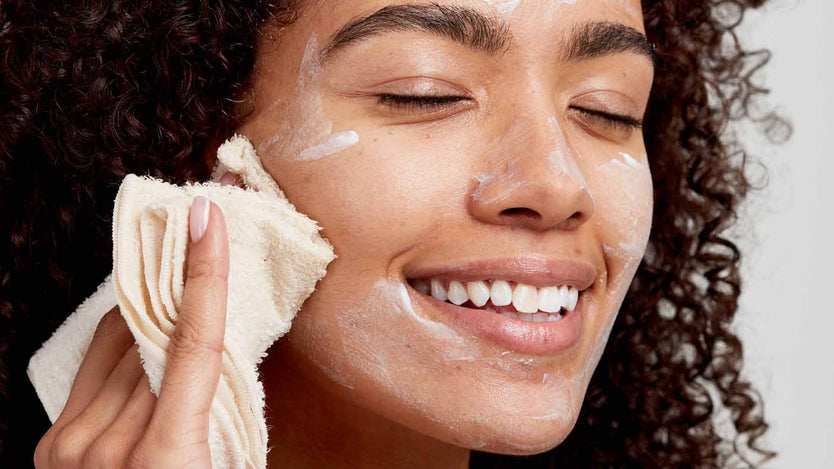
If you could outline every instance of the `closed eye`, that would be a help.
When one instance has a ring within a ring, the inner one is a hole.
[[[435,111],[452,105],[461,101],[470,99],[463,96],[429,96],[409,95],[383,94],[378,96],[377,103],[394,109],[406,111]]]
[[[643,124],[642,121],[631,116],[618,114],[592,109],[576,106],[570,106],[569,108],[577,111],[593,119],[602,119],[615,126],[625,126],[631,128],[641,128]]]

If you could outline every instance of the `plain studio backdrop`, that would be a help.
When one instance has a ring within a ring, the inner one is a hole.
[[[830,300],[834,295],[834,254],[834,107],[834,50],[834,3],[830,0],[775,0],[762,10],[747,15],[744,20],[742,39],[748,47],[771,49],[772,57],[767,67],[756,75],[756,82],[770,88],[772,93],[762,101],[787,117],[793,124],[794,131],[791,139],[783,145],[772,145],[748,125],[740,130],[740,135],[750,153],[767,166],[768,184],[764,191],[752,191],[738,230],[743,237],[739,244],[743,252],[743,290],[737,328],[745,343],[746,373],[761,390],[765,403],[765,414],[772,427],[764,442],[780,453],[766,468],[834,469],[834,307]]]

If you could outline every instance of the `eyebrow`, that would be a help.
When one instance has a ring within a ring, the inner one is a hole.
[[[574,27],[564,49],[562,61],[587,60],[620,53],[634,53],[646,57],[655,65],[656,57],[654,48],[643,33],[636,29],[621,23],[607,22],[588,22]]]
[[[401,31],[420,31],[435,34],[473,49],[494,54],[506,48],[511,43],[512,37],[506,25],[499,21],[488,17],[473,9],[459,6],[430,3],[428,4],[400,4],[387,6],[369,15],[350,22],[333,35],[328,44],[322,51],[321,56],[324,61],[336,51],[350,44],[375,36],[390,32]]]
[[[349,22],[334,34],[320,53],[322,63],[339,50],[366,39],[387,33],[401,31],[419,31],[434,34],[479,51],[494,55],[509,48],[514,40],[506,24],[471,8],[434,3],[422,4],[399,4],[386,6],[368,15]],[[562,61],[587,60],[620,53],[629,52],[645,56],[654,64],[655,53],[646,36],[637,29],[620,23],[608,22],[586,22],[574,27],[564,43]]]

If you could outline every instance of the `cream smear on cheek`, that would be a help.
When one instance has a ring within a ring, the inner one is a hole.
[[[606,320],[593,341],[596,345],[581,374],[586,386],[602,355],[609,336],[633,278],[645,253],[650,234],[653,205],[653,184],[646,154],[642,154],[640,162],[628,153],[620,152],[606,163],[598,165],[596,169],[607,182],[597,191],[601,205],[600,216],[596,221],[601,232],[614,232],[614,236],[606,236],[606,239],[615,239],[614,244],[603,243],[604,253],[610,260],[607,265],[617,267],[613,275],[599,279],[600,284],[608,284],[608,288],[601,306],[595,297],[589,298],[589,308],[594,311],[602,307],[615,311]]]
[[[646,249],[650,230],[653,205],[651,173],[646,161],[647,157],[642,154],[642,163],[627,153],[621,152],[598,167],[598,171],[609,181],[616,181],[617,184],[605,184],[605,195],[612,207],[603,214],[609,218],[600,221],[610,226],[618,227],[619,239],[615,245],[603,244],[606,253],[622,260],[625,264],[618,276],[632,277]]]
[[[358,143],[359,139],[358,133],[352,130],[348,130],[332,135],[324,142],[307,148],[301,152],[297,159],[300,160],[308,160],[317,159],[340,152]]]
[[[321,95],[318,88],[321,65],[317,52],[318,39],[313,33],[307,42],[296,79],[294,97],[278,100],[269,106],[266,113],[272,116],[271,121],[280,122],[276,131],[259,145],[257,151],[264,155],[272,154],[283,155],[298,161],[310,161],[336,154],[359,143],[359,134],[352,129],[332,134],[333,123],[324,117]]]

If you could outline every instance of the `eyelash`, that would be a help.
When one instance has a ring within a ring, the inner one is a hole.
[[[460,96],[429,96],[407,95],[383,94],[378,96],[378,103],[393,108],[407,110],[433,110],[445,107],[468,98]]]
[[[626,130],[638,129],[642,128],[643,123],[639,119],[626,115],[617,114],[591,109],[584,108],[576,106],[570,106],[570,108],[579,112],[592,119],[598,119],[602,121],[603,125],[607,125],[616,128]]]
[[[427,96],[409,95],[383,94],[378,96],[378,103],[393,108],[412,111],[417,110],[422,111],[439,109],[469,98],[458,96]],[[642,122],[639,120],[630,116],[617,114],[574,106],[570,106],[570,108],[579,112],[592,119],[599,119],[605,125],[611,126],[618,129],[637,129],[642,128]]]

